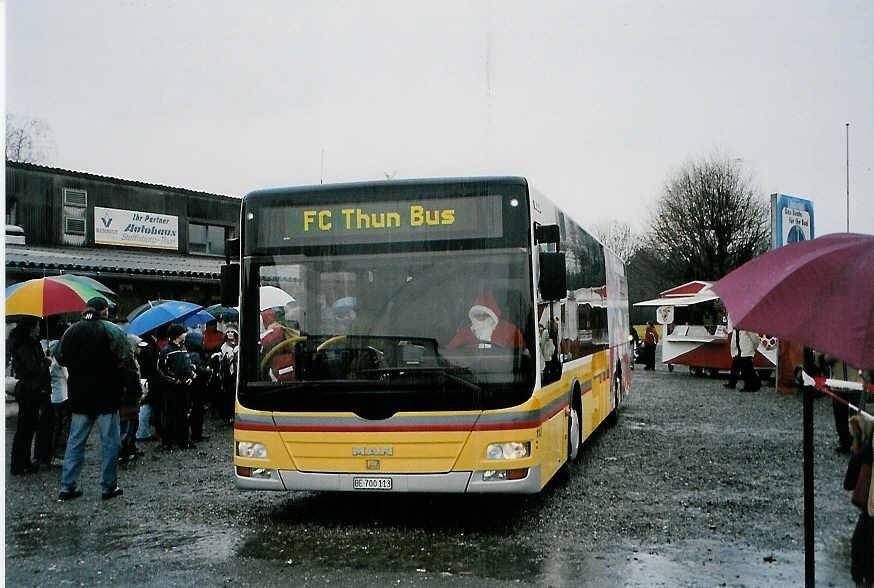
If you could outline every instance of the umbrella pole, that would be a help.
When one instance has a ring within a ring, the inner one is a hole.
[[[804,489],[804,542],[805,564],[805,587],[815,587],[814,521],[814,477],[813,454],[813,413],[812,388],[806,386],[802,388],[803,400],[803,467]]]

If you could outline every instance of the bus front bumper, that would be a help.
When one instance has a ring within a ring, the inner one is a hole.
[[[516,480],[483,480],[483,471],[424,474],[387,474],[383,475],[348,473],[324,473],[281,470],[265,470],[261,477],[254,477],[235,475],[237,487],[241,489],[282,491],[291,490],[422,493],[505,493],[528,494],[539,492],[541,487],[540,465],[529,468],[527,477]],[[363,479],[380,480],[381,485],[388,486],[390,481],[390,487],[378,488],[360,488],[355,486]]]

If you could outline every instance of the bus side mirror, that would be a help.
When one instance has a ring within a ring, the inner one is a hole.
[[[562,252],[541,252],[539,256],[540,273],[539,286],[540,293],[543,300],[561,300],[567,296],[565,254]]]
[[[239,305],[239,294],[240,264],[226,264],[221,267],[220,279],[221,287],[221,305],[229,307],[234,307]]]

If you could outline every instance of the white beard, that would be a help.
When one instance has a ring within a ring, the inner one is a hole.
[[[490,317],[484,320],[471,320],[471,330],[478,340],[485,341],[491,341],[491,337],[497,325],[497,321]]]

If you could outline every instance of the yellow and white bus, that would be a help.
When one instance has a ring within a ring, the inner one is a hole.
[[[237,486],[243,489],[471,493],[537,493],[578,453],[583,442],[603,421],[613,419],[630,386],[628,305],[624,266],[613,254],[521,177],[486,177],[369,182],[262,190],[247,194],[241,205],[240,263],[223,268],[224,303],[240,294],[240,347],[234,431],[234,461]]]

